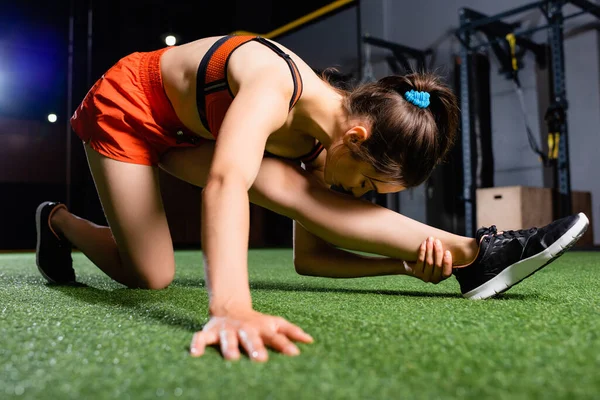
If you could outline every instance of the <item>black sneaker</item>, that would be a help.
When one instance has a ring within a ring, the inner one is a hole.
[[[482,228],[477,231],[476,238],[479,243],[479,253],[475,261],[469,266],[462,268],[456,268],[453,272],[459,282],[463,296],[472,299],[486,299],[507,290],[550,263],[560,256],[574,244],[585,232],[589,224],[588,218],[582,213],[557,220],[542,228],[532,228],[528,230],[506,231],[498,234],[495,224],[489,228]]]
[[[62,203],[52,202],[44,202],[38,206],[36,213],[36,226],[37,234],[36,257],[36,262],[39,272],[47,279],[49,283],[60,284],[71,284],[76,282],[75,272],[72,267],[71,246],[69,242],[64,238],[58,239],[49,227],[49,217],[52,211],[57,207],[62,206]]]

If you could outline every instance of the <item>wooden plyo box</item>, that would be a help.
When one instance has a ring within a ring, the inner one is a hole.
[[[576,191],[572,191],[572,208],[574,213],[578,213],[581,212],[585,213],[589,220],[590,224],[586,232],[577,243],[576,247],[590,247],[594,246],[593,220],[592,209],[592,197],[590,192]]]
[[[552,205],[552,190],[548,188],[543,188],[520,186],[508,186],[491,188],[477,189],[476,193],[477,211],[477,227],[496,225],[499,230],[515,230],[533,227],[541,227],[553,221]],[[590,221],[590,226],[584,236],[578,241],[577,246],[593,246],[592,211],[591,192],[572,191],[572,198],[573,213],[584,212]]]

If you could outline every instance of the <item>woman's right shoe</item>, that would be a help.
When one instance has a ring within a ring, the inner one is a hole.
[[[74,270],[72,266],[71,249],[71,244],[64,238],[58,238],[50,227],[50,217],[53,211],[59,207],[65,207],[62,203],[54,202],[44,202],[39,205],[36,212],[36,226],[37,234],[36,257],[36,263],[39,271],[49,283],[58,284],[71,284],[76,283],[76,278]]]

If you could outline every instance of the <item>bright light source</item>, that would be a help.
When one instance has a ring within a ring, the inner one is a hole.
[[[177,41],[176,37],[172,35],[169,35],[165,37],[165,42],[167,45],[168,46],[173,46],[175,45]]]
[[[57,115],[55,114],[49,114],[48,117],[47,116],[49,122],[54,123],[57,121]]]

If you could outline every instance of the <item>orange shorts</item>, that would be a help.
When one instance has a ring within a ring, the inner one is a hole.
[[[153,52],[134,53],[120,60],[94,84],[71,118],[71,126],[81,139],[99,153],[109,158],[123,162],[153,166],[158,164],[160,157],[171,148],[197,146],[206,140],[194,134],[183,125],[177,116],[163,88],[159,62],[161,55],[170,48],[164,48]]]

